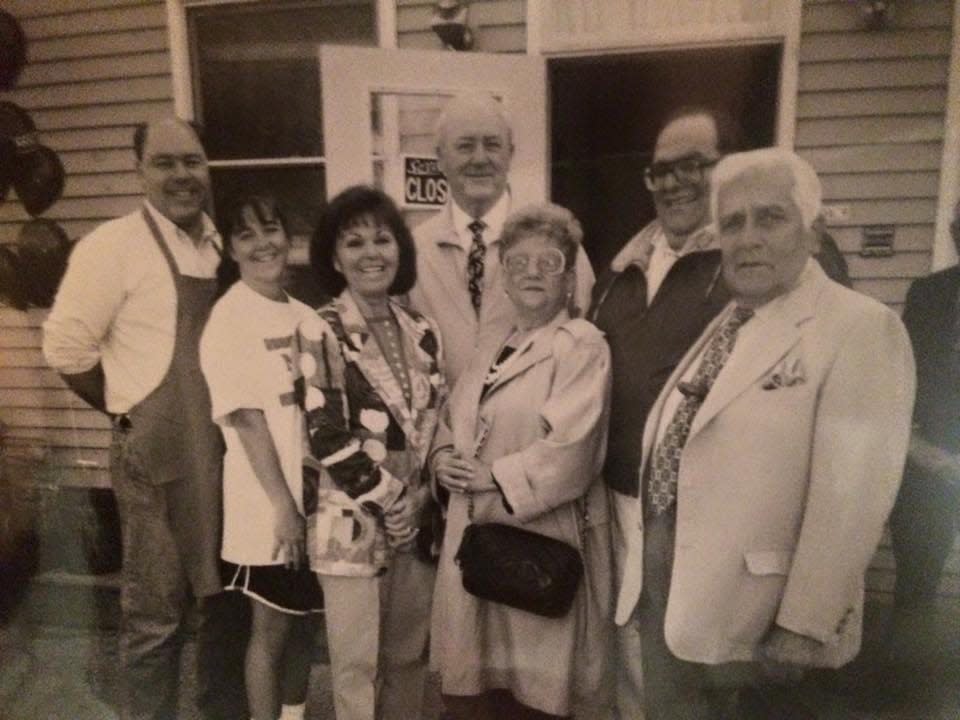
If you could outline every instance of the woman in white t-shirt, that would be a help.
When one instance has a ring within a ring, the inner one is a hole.
[[[290,348],[298,324],[312,313],[307,306],[288,296],[281,286],[291,244],[276,202],[270,197],[253,196],[241,200],[229,214],[224,233],[226,257],[236,262],[240,277],[214,305],[200,344],[201,367],[210,390],[213,418],[223,430],[226,446],[224,461],[224,527],[221,553],[225,569],[225,589],[241,591],[252,599],[252,628],[245,663],[247,693],[252,717],[256,720],[303,717],[312,646],[312,632],[302,626],[322,604],[318,582],[306,564],[301,472],[302,415],[295,400]]]

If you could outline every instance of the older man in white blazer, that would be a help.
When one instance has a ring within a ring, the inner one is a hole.
[[[490,94],[473,92],[459,95],[447,102],[436,125],[436,150],[439,166],[449,182],[450,201],[431,219],[414,229],[417,254],[417,281],[409,296],[411,306],[438,322],[443,343],[448,383],[452,386],[478,349],[482,336],[499,334],[511,327],[515,309],[506,296],[497,251],[501,229],[511,207],[508,177],[514,151],[512,131],[502,104]],[[577,283],[571,310],[586,311],[595,276],[584,252],[577,255]]]
[[[916,374],[910,344],[899,317],[883,305],[830,281],[811,257],[814,240],[810,225],[820,211],[821,189],[814,169],[791,151],[774,148],[727,156],[715,170],[712,199],[723,258],[723,274],[734,298],[680,362],[651,411],[643,434],[642,494],[616,508],[626,527],[626,560],[616,614],[617,623],[637,622],[641,634],[647,718],[715,718],[730,698],[716,688],[717,667],[745,660],[770,674],[796,676],[802,667],[838,667],[856,656],[860,643],[864,576],[896,494],[908,444]]]

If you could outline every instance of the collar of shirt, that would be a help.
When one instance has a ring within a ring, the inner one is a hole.
[[[222,240],[213,222],[205,212],[202,216],[202,223],[203,227],[200,245],[195,244],[190,236],[154,207],[148,199],[143,203],[156,222],[164,238],[168,243],[175,241],[182,244],[186,243],[200,251],[207,245],[212,245],[220,253],[223,247]]]
[[[662,244],[676,255],[675,259],[690,253],[714,248],[715,229],[712,223],[692,232],[679,252],[672,251],[666,239],[665,233],[659,220],[654,220],[624,245],[611,262],[611,269],[615,272],[621,272],[631,265],[635,265],[647,272],[652,254],[658,244]]]
[[[510,199],[509,192],[504,192],[491,209],[480,219],[486,224],[483,234],[484,244],[489,248],[492,243],[498,241],[510,207]],[[468,227],[475,219],[460,208],[454,200],[450,204],[453,225],[458,245],[467,253],[472,242],[472,234]]]

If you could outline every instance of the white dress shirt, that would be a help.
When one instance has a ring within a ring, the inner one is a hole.
[[[43,326],[43,350],[46,361],[53,369],[65,374],[85,372],[102,362],[106,383],[106,408],[113,413],[126,413],[160,384],[171,362],[176,329],[177,301],[174,282],[167,262],[145,222],[140,207],[134,212],[103,224],[78,242],[71,253],[67,270],[50,313]],[[211,220],[205,216],[203,237],[199,245],[146,201],[145,206],[157,223],[164,240],[182,274],[194,277],[213,278],[220,260],[221,240]]]

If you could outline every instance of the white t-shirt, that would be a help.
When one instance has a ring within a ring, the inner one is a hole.
[[[270,565],[283,563],[270,557],[273,544],[273,516],[270,502],[251,466],[236,430],[222,423],[224,418],[237,409],[262,409],[279,457],[284,476],[293,497],[302,513],[302,417],[295,401],[291,365],[291,345],[299,323],[314,312],[309,307],[289,297],[287,302],[269,300],[241,281],[237,281],[214,306],[200,342],[201,367],[210,390],[213,420],[221,425],[226,445],[223,486],[224,508],[223,541],[221,555],[227,561],[244,565]]]

